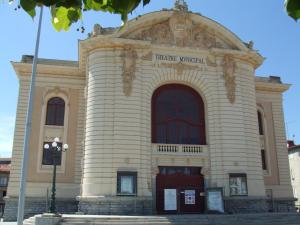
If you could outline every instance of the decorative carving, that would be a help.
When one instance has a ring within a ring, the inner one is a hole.
[[[180,47],[184,47],[189,45],[190,43],[191,36],[191,32],[193,24],[189,14],[184,11],[174,11],[173,15],[170,17],[169,22],[169,26],[171,30],[173,38],[173,44]]]
[[[152,61],[153,57],[153,53],[154,52],[150,51],[149,52],[142,56],[141,59],[144,60],[148,61]]]
[[[137,53],[132,46],[125,46],[125,47],[122,54],[119,56],[123,57],[123,70],[122,74],[123,82],[123,91],[126,96],[130,96],[132,91],[132,85],[133,81],[135,78],[136,64],[136,60],[138,56]]]
[[[254,44],[254,42],[252,41],[248,41],[250,42],[245,45],[251,50],[253,50]]]
[[[152,25],[150,28],[140,31],[132,33],[124,37],[131,39],[149,41],[154,44],[175,45],[179,47],[185,47],[187,46],[207,49],[215,47],[217,46],[215,34],[204,27],[198,24],[193,24],[190,14],[183,10],[176,10],[171,17],[167,20],[157,24]]]
[[[178,76],[182,75],[184,70],[197,70],[200,68],[197,66],[193,66],[185,64],[181,62],[175,64],[174,63],[170,64],[171,63],[162,63],[159,65],[167,68],[175,69]]]
[[[90,33],[88,33],[88,37],[96,37],[96,36],[101,34],[102,33],[102,29],[101,25],[97,24],[95,24],[92,32]]]
[[[192,46],[201,48],[208,49],[215,47],[216,47],[216,40],[215,35],[208,32],[207,28],[205,28],[200,25],[195,25],[192,31],[192,42],[191,40]]]
[[[225,81],[225,86],[227,90],[227,96],[231,104],[232,102],[232,105],[235,101],[235,97],[236,85],[235,76],[236,64],[232,56],[228,55],[225,55],[223,61],[222,66],[223,64],[223,74]]]
[[[207,66],[212,66],[213,67],[217,66],[217,64],[215,59],[216,58],[210,55],[208,56],[207,56],[206,60]]]
[[[186,12],[188,11],[188,7],[187,3],[183,0],[176,0],[174,9],[180,11]]]

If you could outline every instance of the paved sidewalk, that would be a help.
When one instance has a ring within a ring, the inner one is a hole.
[[[18,223],[16,222],[0,222],[0,225],[16,225]]]

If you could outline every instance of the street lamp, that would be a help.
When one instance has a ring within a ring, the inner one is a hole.
[[[44,147],[46,150],[50,150],[52,151],[53,165],[53,169],[52,188],[52,192],[50,206],[50,213],[56,214],[56,164],[57,166],[56,161],[57,153],[61,151],[65,152],[66,151],[67,151],[69,147],[68,144],[64,144],[62,149],[58,144],[59,143],[59,139],[57,136],[55,139],[54,137],[54,142],[51,143],[51,147],[49,144],[45,144]]]

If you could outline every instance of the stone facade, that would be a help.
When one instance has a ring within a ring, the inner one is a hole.
[[[43,165],[43,143],[57,136],[64,142],[69,143],[70,151],[62,154],[62,163],[58,169],[57,198],[79,199],[79,211],[84,213],[107,214],[143,214],[156,213],[156,178],[160,167],[200,167],[205,180],[205,187],[222,187],[226,198],[226,212],[248,212],[267,211],[266,192],[272,192],[272,200],[292,197],[285,141],[285,133],[282,106],[282,93],[290,87],[275,77],[264,78],[255,76],[255,69],[262,64],[264,58],[251,48],[253,44],[246,44],[221,25],[200,15],[191,13],[182,8],[151,13],[132,21],[122,30],[106,30],[98,25],[88,39],[79,42],[79,62],[39,59],[34,110],[33,132],[30,142],[30,165],[28,179],[27,196],[32,198],[45,196],[45,191],[51,185],[52,167]],[[152,102],[153,93],[160,87],[169,84],[181,85],[192,89],[203,99],[205,124],[205,144],[197,145],[162,143],[153,143],[151,130]],[[18,191],[26,107],[29,89],[29,80],[32,58],[24,57],[22,61],[12,63],[20,80],[20,86],[12,162],[12,167],[8,196],[15,199],[18,195]],[[45,125],[45,118],[48,99],[56,96],[64,100],[65,108],[64,125],[60,127]],[[122,196],[119,192],[119,174],[125,171],[130,174],[135,174],[135,192],[130,196]],[[244,174],[246,178],[246,196],[232,196],[232,187],[229,181],[231,174]],[[266,132],[263,137],[258,134],[257,109],[263,112]],[[261,147],[266,151],[267,169],[262,170]]]
[[[27,218],[33,216],[37,214],[41,214],[47,212],[48,212],[47,205],[48,204],[49,204],[45,198],[41,198],[37,197],[35,198],[26,198],[25,203],[24,217]],[[59,198],[56,203],[57,209],[58,211],[65,214],[69,214],[73,213],[73,214],[78,211],[78,203],[74,198],[72,199],[67,199]],[[5,220],[3,221],[15,221],[16,219],[18,207],[18,199],[16,198],[6,198],[6,205],[3,219]]]
[[[291,182],[294,196],[297,200],[295,203],[299,212],[300,204],[300,165],[300,145],[295,145],[293,142],[289,144],[289,161],[291,178]]]

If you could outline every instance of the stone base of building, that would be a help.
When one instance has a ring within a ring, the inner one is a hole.
[[[225,212],[228,213],[254,213],[275,212],[294,212],[296,211],[294,203],[295,199],[291,198],[287,199],[273,199],[271,200],[266,198],[262,198],[240,197],[232,197],[230,198],[225,198]]]
[[[149,215],[153,214],[153,204],[152,197],[129,197],[125,196],[109,197],[100,197],[76,197],[79,202],[78,211],[84,214],[95,215]]]
[[[279,198],[281,199],[277,199],[267,200],[267,202],[269,206],[269,212],[296,212],[295,201],[297,200],[293,198]]]
[[[225,212],[230,214],[235,213],[260,213],[267,212],[269,211],[269,207],[266,198],[259,198],[241,197],[229,197],[224,199],[224,204]]]
[[[41,214],[47,212],[48,212],[48,208],[50,203],[49,201],[48,204],[45,198],[40,198],[28,197],[25,201],[24,217],[25,219],[37,214]],[[17,219],[18,203],[18,198],[12,197],[6,197],[5,200],[5,204],[4,215],[3,217],[4,221],[16,221]],[[56,200],[56,204],[57,212],[62,213],[71,213],[75,214],[77,212],[78,208],[78,203],[75,198],[73,199],[61,199],[61,198]]]

